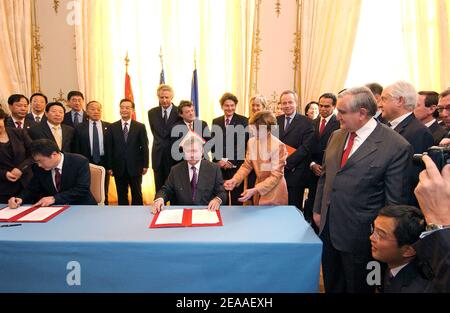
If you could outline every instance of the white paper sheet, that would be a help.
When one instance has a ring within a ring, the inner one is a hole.
[[[62,207],[41,207],[26,215],[19,219],[17,220],[20,221],[42,221],[62,209]]]
[[[207,209],[193,209],[192,212],[192,224],[215,224],[219,223],[219,219],[217,214],[216,211],[210,211]]]
[[[157,221],[156,220],[155,225],[166,224],[182,224],[184,210],[182,209],[173,209],[169,210],[162,210],[159,214]]]
[[[13,218],[13,217],[18,215],[31,208],[33,206],[21,206],[15,209],[12,209],[8,207],[0,210],[0,219],[8,219]]]

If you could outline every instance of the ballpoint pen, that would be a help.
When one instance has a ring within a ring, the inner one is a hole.
[[[0,227],[4,228],[2,227],[9,227],[20,226],[23,224],[7,224],[5,225],[1,225]]]

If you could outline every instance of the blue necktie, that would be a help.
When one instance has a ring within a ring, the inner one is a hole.
[[[93,142],[92,153],[93,161],[95,164],[99,164],[100,162],[100,155],[99,136],[98,131],[95,120],[93,123]]]
[[[196,170],[197,170],[195,166],[192,166],[191,168],[193,172],[193,176],[191,181],[191,185],[192,199],[194,201],[196,196],[197,190],[197,174]]]
[[[286,125],[284,129],[286,131],[290,125],[290,123],[291,117],[287,117],[286,120],[287,120]]]
[[[128,127],[127,128],[128,123],[124,123],[123,133],[125,142],[127,142],[128,132],[129,132]]]
[[[73,121],[75,128],[79,123],[79,117],[80,115],[77,111],[74,115],[74,123]]]

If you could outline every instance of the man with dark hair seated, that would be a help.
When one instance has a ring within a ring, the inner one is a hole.
[[[422,267],[419,261],[416,257],[416,252],[413,246],[419,239],[421,234],[425,229],[425,220],[423,215],[419,209],[413,206],[393,205],[381,209],[377,218],[375,219],[372,234],[370,238],[372,246],[372,256],[377,260],[386,263],[388,267],[386,271],[383,283],[383,290],[385,293],[416,292],[424,292],[431,278],[429,271]]]
[[[90,191],[90,178],[89,163],[87,159],[80,155],[68,153],[62,153],[54,141],[47,139],[39,139],[31,143],[31,154],[36,164],[33,165],[33,177],[27,188],[22,191],[18,197],[13,197],[9,199],[8,204],[10,208],[16,208],[20,205],[34,203],[34,206],[49,206],[55,204],[59,205],[63,204],[76,205],[95,205],[96,202]]]

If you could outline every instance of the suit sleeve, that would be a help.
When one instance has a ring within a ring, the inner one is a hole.
[[[55,194],[54,198],[56,204],[65,204],[74,202],[80,198],[90,193],[90,176],[89,163],[87,159],[83,157],[83,158],[76,161],[72,163],[75,171],[72,173],[65,173],[71,175],[75,175],[76,179],[75,185],[68,189],[62,192]],[[61,175],[65,175],[64,171]]]
[[[40,181],[38,177],[39,174],[36,174],[36,170],[37,165],[35,163],[35,167],[33,170],[33,175],[31,180],[27,187],[28,188],[23,189],[19,196],[16,197],[23,199],[22,200],[24,205],[25,204],[32,204],[36,203],[39,199],[37,198],[40,196],[44,193],[44,191],[40,184]]]
[[[143,124],[142,130],[140,133],[140,141],[142,146],[143,160],[143,168],[149,168],[149,154],[148,139],[146,129],[144,125]]]
[[[303,135],[299,146],[297,147],[295,152],[287,158],[287,162],[286,167],[289,171],[295,168],[306,159],[308,158],[310,154],[313,147],[314,141],[314,129],[311,123],[306,122],[304,128]]]
[[[224,188],[224,182],[221,170],[220,171],[220,167],[216,166],[216,176],[214,188],[214,194],[221,199],[222,203],[225,203],[227,198],[227,194]]]
[[[286,162],[287,154],[287,150],[284,144],[279,145],[279,149],[277,153],[276,159],[272,160],[271,168],[271,172],[270,176],[265,179],[261,182],[255,185],[255,187],[260,195],[264,196],[277,186],[280,181],[284,176],[284,169]]]
[[[410,196],[409,194],[411,190],[410,187],[409,173],[411,172],[413,151],[412,147],[408,144],[401,152],[396,152],[393,159],[389,162],[385,177],[385,188],[386,204],[403,204],[407,203]]]
[[[154,199],[163,198],[164,202],[171,201],[172,198],[175,193],[175,176],[174,172],[172,168],[167,179],[166,180],[164,184],[161,188],[156,194]]]
[[[22,142],[24,146],[25,150],[25,155],[26,159],[19,165],[19,169],[22,171],[23,171],[34,163],[34,161],[31,155],[31,149],[30,151],[32,141],[27,132],[23,131],[22,134]]]

